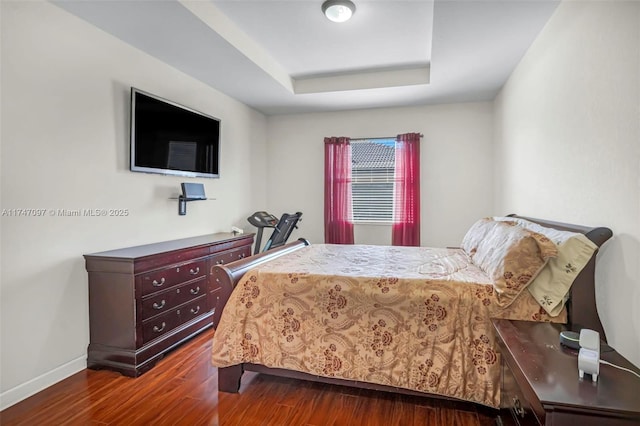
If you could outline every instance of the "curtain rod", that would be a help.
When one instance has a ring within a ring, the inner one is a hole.
[[[397,136],[383,137],[379,137],[379,136],[377,137],[372,137],[366,138],[368,137],[351,138],[351,139],[360,140],[367,140],[386,139],[397,139]],[[420,138],[422,138],[425,136],[422,134],[420,134]]]

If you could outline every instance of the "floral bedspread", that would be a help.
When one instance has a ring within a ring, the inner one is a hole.
[[[500,363],[490,318],[502,318],[561,322],[566,321],[566,313],[551,319],[526,290],[507,309],[498,306],[493,286],[488,276],[474,264],[462,249],[319,244],[306,247],[276,259],[247,272],[234,290],[224,310],[213,340],[212,361],[215,366],[224,367],[246,362],[305,372],[315,375],[375,383],[457,398],[494,407],[499,407]]]

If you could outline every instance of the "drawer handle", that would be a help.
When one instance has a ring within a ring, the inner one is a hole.
[[[162,277],[159,282],[157,280],[153,280],[152,284],[154,287],[158,287],[162,286],[165,282],[165,278],[163,277]]]
[[[164,322],[162,322],[162,324],[159,328],[157,325],[153,327],[153,331],[156,332],[160,332],[164,330],[166,326],[166,323]]]
[[[224,264],[224,260],[222,259],[218,260],[216,263],[217,265],[221,265]]]
[[[194,289],[190,289],[190,293],[193,295],[195,295],[199,293],[200,289],[200,287],[199,286]]]
[[[163,308],[167,302],[163,299],[160,303],[154,302],[152,306],[154,307],[152,308],[159,310]]]
[[[200,270],[199,267],[196,267],[195,271],[194,269],[190,269],[189,272],[192,275],[196,275],[198,274]]]
[[[199,304],[196,308],[193,308],[189,311],[194,315],[198,313],[200,309],[200,308]]]
[[[519,399],[519,398],[514,396],[513,399],[513,409],[516,415],[520,416],[522,418],[526,417],[525,416],[525,411]]]
[[[240,259],[244,259],[246,255],[244,254],[246,253],[241,253],[239,257]]]

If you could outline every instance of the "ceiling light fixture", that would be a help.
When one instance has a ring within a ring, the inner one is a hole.
[[[322,5],[322,10],[326,17],[330,20],[334,22],[344,22],[350,19],[355,11],[355,5],[352,1],[346,0],[326,0]]]

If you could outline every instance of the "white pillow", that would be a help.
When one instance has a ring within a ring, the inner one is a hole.
[[[521,292],[530,285],[549,259],[557,255],[556,245],[544,235],[524,228],[512,221],[497,221],[490,218],[485,218],[477,221],[467,232],[462,242],[461,247],[478,267],[484,271],[492,279],[494,288],[496,292],[498,305],[504,307],[510,305]]]

